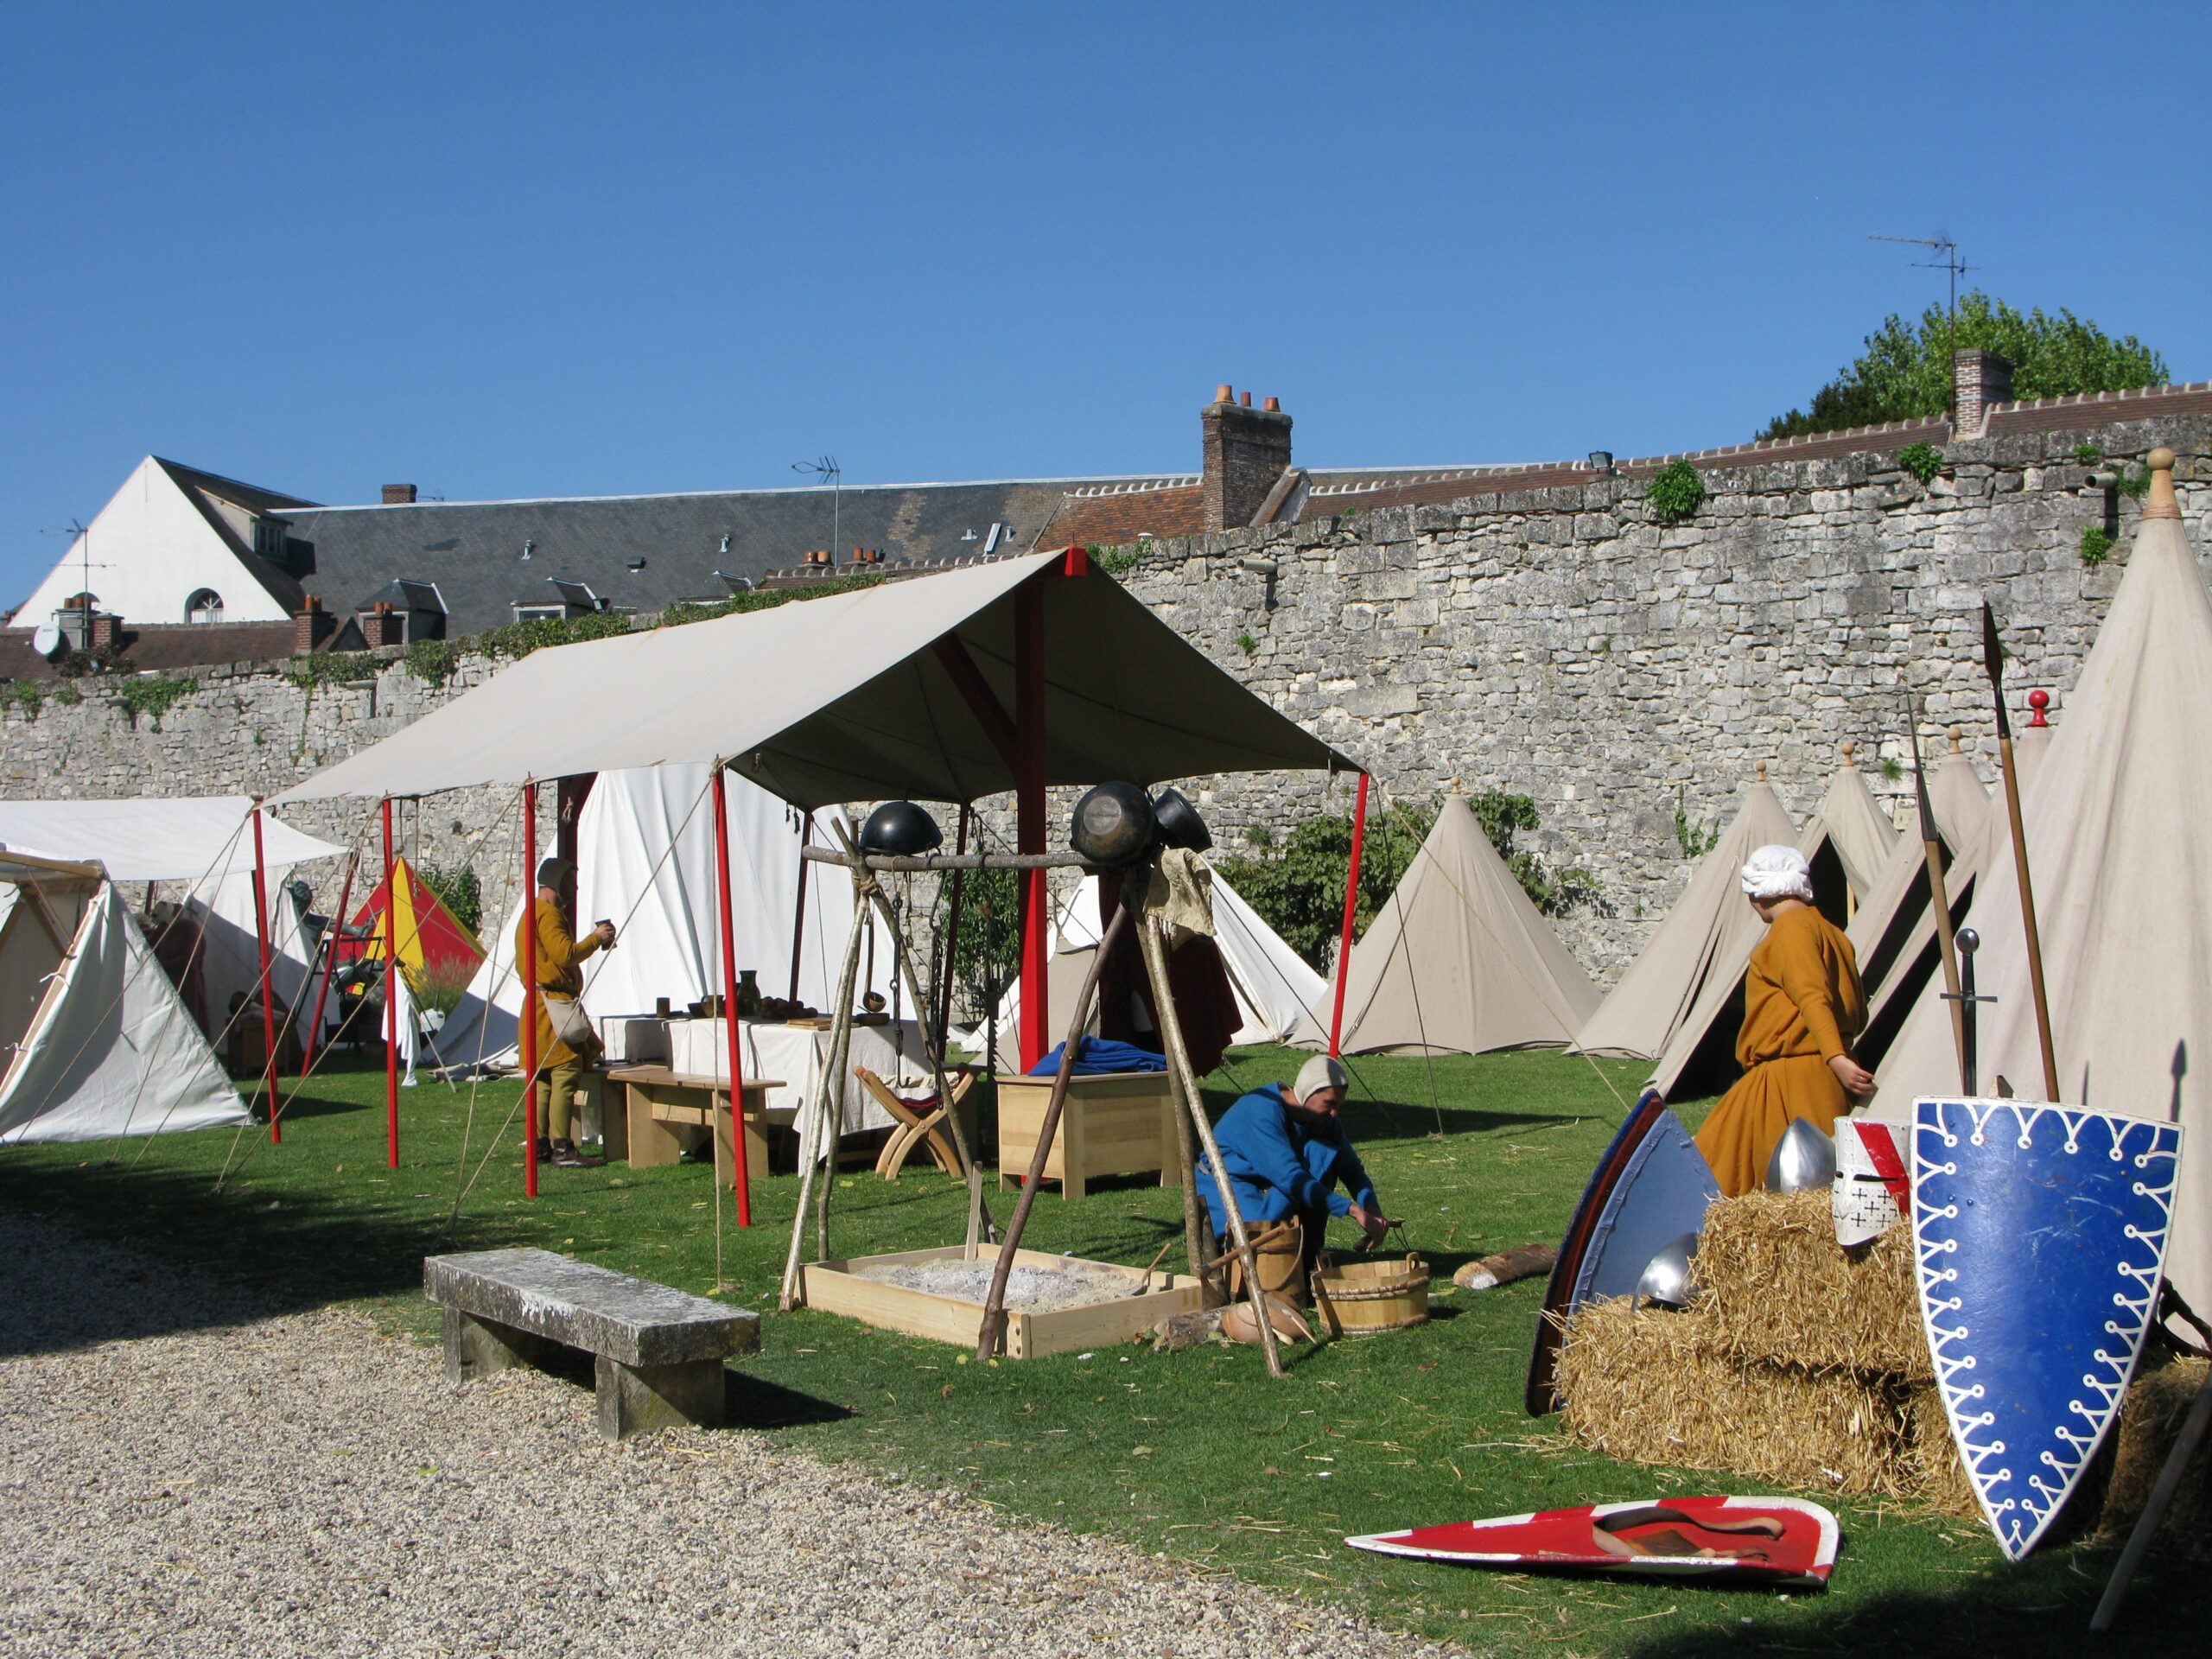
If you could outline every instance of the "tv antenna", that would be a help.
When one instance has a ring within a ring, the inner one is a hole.
[[[1945,270],[1948,276],[1947,347],[1955,351],[1956,334],[1957,284],[1961,275],[1977,269],[1961,262],[1959,245],[1954,238],[1940,234],[1932,238],[1910,238],[1870,233],[1868,239],[1925,248],[1936,256],[1929,260],[1913,262],[1914,268]],[[1955,419],[1955,377],[1947,373],[1947,410]]]
[[[67,525],[47,528],[41,533],[70,536],[74,543],[81,546],[83,556],[80,566],[83,572],[82,590],[89,598],[92,594],[90,572],[96,568],[111,568],[106,562],[93,562],[91,557],[91,529],[73,517]]]
[[[833,563],[837,556],[837,549],[841,542],[841,468],[834,455],[824,454],[811,461],[792,464],[792,471],[825,478],[833,490],[833,531],[830,551]]]

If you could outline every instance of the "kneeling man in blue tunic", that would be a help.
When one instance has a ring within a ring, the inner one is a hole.
[[[1302,1304],[1309,1299],[1309,1280],[1331,1216],[1349,1217],[1362,1229],[1361,1248],[1372,1249],[1389,1227],[1363,1166],[1345,1135],[1339,1116],[1349,1082],[1344,1065],[1332,1057],[1315,1056],[1301,1068],[1294,1084],[1267,1085],[1242,1096],[1215,1126],[1216,1141],[1243,1218],[1253,1234],[1284,1223],[1255,1251],[1262,1290]],[[1230,1248],[1228,1221],[1213,1169],[1202,1160],[1196,1177],[1220,1250]],[[1242,1291],[1242,1270],[1232,1260],[1231,1294]]]

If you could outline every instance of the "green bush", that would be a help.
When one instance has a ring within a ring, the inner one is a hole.
[[[1707,498],[1706,486],[1696,468],[1687,460],[1676,460],[1661,469],[1653,478],[1647,493],[1652,508],[1662,523],[1675,524],[1692,515]]]
[[[475,935],[481,921],[481,893],[480,880],[473,867],[466,864],[453,871],[426,863],[414,867],[423,881],[462,926]]]
[[[157,674],[140,674],[123,679],[116,686],[117,699],[127,709],[134,722],[139,715],[148,715],[153,732],[162,731],[162,716],[182,696],[195,688],[193,681]]]
[[[40,683],[17,679],[0,683],[0,707],[21,712],[26,721],[35,721],[42,705],[43,695]]]
[[[2094,568],[2107,561],[2114,545],[2114,540],[2101,525],[2091,524],[2084,527],[2079,543],[2080,557],[2084,564]]]
[[[1897,454],[1897,463],[1924,486],[1935,478],[1944,464],[1944,457],[1942,452],[1923,441],[1908,446]]]
[[[1675,835],[1683,856],[1692,860],[1700,858],[1716,845],[1719,837],[1718,827],[1702,828],[1693,825],[1687,812],[1685,787],[1678,785],[1677,805],[1674,820]]]
[[[1087,550],[1093,565],[1109,576],[1118,579],[1134,570],[1142,560],[1146,549],[1141,545],[1119,548],[1105,549],[1094,547]]]

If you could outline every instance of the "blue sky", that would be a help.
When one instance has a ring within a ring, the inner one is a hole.
[[[2212,7],[1611,6],[612,6],[11,5],[0,10],[0,313],[8,321],[0,362],[0,604],[20,596],[147,451],[327,502],[362,501],[401,479],[454,499],[791,485],[791,462],[834,451],[852,482],[1194,469],[1199,408],[1221,380],[1283,398],[1308,464],[1465,464],[1737,442],[1829,377],[1887,311],[1921,308],[1942,280],[1867,233],[1955,235],[1981,284],[2020,305],[2064,306],[2163,349],[2177,379],[2212,378],[2202,66],[2212,59]]]

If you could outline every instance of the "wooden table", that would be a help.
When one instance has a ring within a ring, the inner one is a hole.
[[[633,1168],[664,1166],[677,1162],[687,1142],[712,1127],[717,1179],[734,1184],[728,1084],[718,1079],[676,1072],[665,1067],[643,1065],[611,1068],[607,1079],[624,1085],[627,1105],[620,1118],[626,1124],[627,1160]],[[745,1151],[747,1172],[765,1173],[769,1167],[766,1100],[768,1091],[782,1085],[778,1079],[748,1078],[743,1083]],[[607,1154],[618,1155],[611,1145]]]
[[[1080,1198],[1090,1179],[1103,1175],[1160,1172],[1161,1185],[1175,1184],[1179,1176],[1179,1147],[1173,1114],[1178,1109],[1166,1071],[1073,1075],[1059,1123],[1045,1163],[1045,1179],[1061,1182],[1065,1197]],[[1002,1189],[1025,1175],[1033,1157],[1052,1086],[1052,1077],[998,1076],[1000,1183]]]

